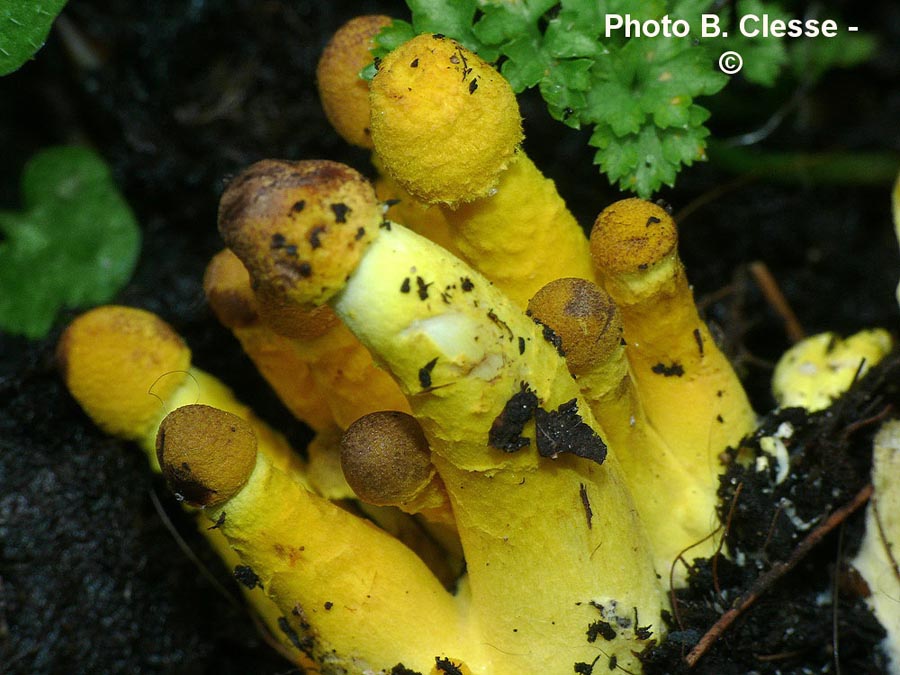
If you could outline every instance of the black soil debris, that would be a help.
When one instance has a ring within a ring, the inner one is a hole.
[[[522,436],[525,425],[531,420],[538,405],[538,399],[535,392],[531,390],[527,383],[521,382],[519,391],[508,400],[500,414],[495,418],[489,431],[488,440],[490,446],[506,452],[515,452],[530,444],[530,439]]]
[[[689,670],[684,660],[713,624],[765,574],[793,558],[802,542],[833,513],[854,501],[869,485],[872,440],[886,414],[900,409],[900,352],[895,351],[827,410],[811,414],[795,407],[767,415],[757,432],[724,454],[728,467],[720,482],[720,520],[728,523],[724,555],[697,563],[690,573],[689,588],[675,592],[673,613],[667,617],[669,639],[643,653],[646,675],[691,673],[701,675],[824,673],[887,674],[885,655],[875,647],[885,633],[864,602],[868,592],[849,565],[858,548],[864,529],[864,508],[859,508],[802,557],[794,568],[762,591]],[[781,436],[791,465],[788,473],[761,450],[760,441],[765,436]]]
[[[607,447],[601,437],[589,426],[584,422],[579,414],[577,400],[573,399],[561,405],[556,411],[549,411],[539,408],[535,411],[537,449],[541,456],[555,459],[559,454],[568,453],[602,464],[606,457]]]
[[[263,588],[263,585],[259,577],[250,566],[244,565],[236,565],[233,571],[234,578],[240,583],[251,590],[257,587]]]

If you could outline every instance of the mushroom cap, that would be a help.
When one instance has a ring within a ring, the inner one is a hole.
[[[403,188],[425,202],[452,204],[469,201],[489,194],[512,158],[522,139],[521,120],[515,95],[507,81],[489,64],[451,39],[439,35],[422,34],[400,46],[383,59],[370,85],[372,139],[383,164]]]
[[[341,462],[346,480],[359,498],[366,502],[377,505],[400,505],[413,499],[430,483],[436,472],[431,462],[429,445],[417,420],[411,415],[397,411],[379,411],[361,417],[346,430],[341,441]]]
[[[275,333],[291,338],[310,339],[324,334],[340,321],[328,305],[309,310],[262,293],[258,295],[253,291],[249,274],[241,261],[228,249],[224,249],[213,258],[207,267],[203,284],[208,303],[222,324],[233,331],[259,325],[260,320]]]
[[[162,403],[185,381],[191,358],[190,350],[170,326],[153,314],[140,309],[111,305],[96,308],[77,317],[65,330],[57,347],[57,357],[64,381],[75,399],[100,428],[113,435],[136,440],[146,436],[162,415]]]
[[[256,436],[248,423],[234,414],[207,405],[195,404],[177,408],[166,416],[160,425],[156,440],[156,452],[162,472],[171,490],[194,506],[216,506],[230,499],[245,485],[256,463],[257,449]]]
[[[651,202],[637,198],[630,198],[615,202],[602,211],[596,220],[590,236],[591,252],[598,270],[602,274],[620,275],[638,273],[651,268],[663,261],[677,251],[677,230],[674,220],[665,209]]]
[[[204,291],[209,305],[222,325],[230,329],[239,329],[259,324],[259,314],[256,299],[251,288],[250,277],[240,260],[228,249],[224,249],[212,258],[205,271],[203,282]]]
[[[528,309],[530,315],[544,325],[552,329],[561,340],[569,370],[576,375],[588,371],[596,364],[604,361],[621,345],[622,333],[622,322],[615,304],[608,294],[591,281],[575,278],[563,278],[548,283],[537,292],[529,302]]]
[[[381,207],[369,182],[359,173],[343,164],[321,160],[304,161],[264,160],[249,166],[229,184],[221,198],[219,210],[219,230],[228,245],[248,270],[256,293],[274,302],[294,302],[309,309],[324,303],[340,290],[356,266],[366,248],[377,235],[382,216]]]
[[[810,411],[817,411],[825,409],[886,356],[893,347],[893,340],[889,332],[881,328],[864,330],[845,338],[831,332],[820,333],[803,339],[785,352],[778,361],[772,379],[772,393],[780,407],[803,407]]]
[[[316,76],[320,99],[327,118],[336,131],[350,144],[369,149],[374,148],[369,127],[370,121],[369,83],[359,77],[360,71],[373,60],[370,51],[375,45],[374,38],[382,28],[390,24],[393,19],[383,15],[366,15],[352,19],[339,28],[327,44],[317,65]]]

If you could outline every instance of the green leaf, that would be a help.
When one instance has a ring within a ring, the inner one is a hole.
[[[374,39],[375,47],[369,51],[374,59],[380,59],[397,47],[416,36],[416,32],[411,24],[402,20],[395,19],[389,24],[381,29]],[[360,71],[359,78],[370,82],[377,72],[377,68],[374,60]]]
[[[554,118],[561,121],[574,128],[578,128],[580,124],[580,117],[575,112],[584,108],[586,104],[586,93],[590,90],[591,84],[590,69],[593,63],[590,59],[576,59],[558,62],[551,68],[546,76],[540,81],[540,90],[551,114]]]
[[[140,245],[140,234],[135,217],[115,186],[108,168],[100,157],[87,148],[62,146],[46,149],[33,157],[23,170],[22,187],[23,211],[0,213],[0,329],[34,338],[44,336],[52,325],[55,316],[62,307],[82,307],[108,302],[130,277],[136,263]]]
[[[789,57],[794,75],[798,80],[813,83],[819,80],[826,71],[835,67],[846,68],[853,67],[871,59],[877,49],[877,41],[871,35],[857,34],[842,31],[834,38],[827,39],[815,38],[806,38],[793,41],[789,49]]]
[[[407,4],[411,10],[413,19],[412,23],[417,34],[428,33],[440,33],[457,40],[470,50],[477,52],[480,44],[473,32],[472,27],[476,11],[479,6],[478,0],[407,0]]]
[[[676,175],[682,166],[705,160],[706,138],[710,133],[702,124],[709,113],[696,105],[692,123],[683,128],[659,129],[653,126],[645,126],[637,133],[618,138],[606,126],[598,125],[591,137],[590,144],[598,148],[594,161],[607,176],[611,183],[617,183],[621,189],[634,192],[643,198],[650,198],[663,184],[673,186]]]
[[[66,0],[3,0],[0,4],[0,76],[8,74],[18,69],[43,46],[54,20],[66,4]]]
[[[788,58],[784,40],[760,35],[751,38],[743,36],[736,28],[725,37],[721,37],[710,40],[707,44],[713,47],[716,53],[732,50],[738,52],[743,60],[742,77],[752,83],[768,87],[773,86],[786,63]],[[737,4],[737,18],[752,14],[760,17],[767,13],[771,20],[780,19],[786,21],[792,17],[776,3],[765,3],[760,0],[739,0]],[[721,26],[728,26],[731,22],[730,11],[723,11]]]

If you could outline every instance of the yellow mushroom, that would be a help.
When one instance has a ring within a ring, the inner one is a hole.
[[[328,300],[338,315],[397,379],[427,437],[435,466],[448,492],[466,557],[472,605],[468,625],[477,628],[479,644],[491,645],[485,654],[463,660],[475,673],[571,673],[572,661],[589,662],[600,653],[615,657],[624,668],[639,668],[634,653],[664,630],[659,616],[664,600],[653,568],[652,555],[613,453],[608,454],[592,415],[560,357],[529,318],[479,274],[431,242],[396,224],[381,224],[373,189],[347,168],[338,169],[328,162],[282,162],[268,189],[243,192],[249,181],[237,178],[223,197],[223,203],[242,206],[221,209],[220,231],[250,271],[256,285],[304,308]],[[267,205],[297,201],[326,204],[349,198],[351,188],[355,207],[342,225],[348,232],[366,231],[347,251],[347,235],[330,238],[306,275],[284,274],[282,254],[270,246],[274,233],[293,243],[329,213],[310,209],[289,223],[267,216],[280,210]],[[611,629],[609,639],[597,644],[596,621]],[[347,181],[339,186],[332,177],[344,172]],[[259,176],[259,166],[247,170]]]
[[[272,330],[262,319],[259,304],[250,287],[249,276],[238,258],[226,248],[215,256],[208,265],[204,277],[204,289],[209,305],[221,323],[232,331],[244,350],[287,408],[298,418],[316,430],[326,429],[335,422],[325,396],[319,389],[311,370],[309,360],[291,339]]]
[[[430,668],[436,656],[460,655],[466,635],[460,629],[458,600],[449,594],[416,555],[393,538],[363,520],[310,493],[271,464],[265,455],[257,453],[252,430],[236,417],[207,406],[192,406],[191,414],[171,414],[160,424],[158,453],[172,490],[204,509],[240,557],[249,579],[263,590],[281,611],[279,627],[295,646],[319,665],[323,672],[344,673],[388,672],[400,663],[420,671]],[[193,470],[215,463],[220,465],[218,472]]]
[[[337,132],[350,144],[369,149],[374,148],[369,127],[370,115],[368,100],[369,94],[368,83],[360,77],[360,71],[372,61],[370,50],[375,46],[374,39],[381,29],[390,24],[393,19],[384,15],[367,15],[353,18],[338,29],[326,45],[317,64],[316,79],[322,106],[328,120]]]
[[[73,396],[98,427],[116,436],[137,442],[148,454],[154,470],[160,470],[153,451],[159,423],[168,412],[190,403],[206,403],[235,414],[251,423],[262,450],[283,470],[299,481],[305,482],[305,466],[281,434],[274,431],[235,398],[233,392],[218,379],[191,365],[191,352],[180,336],[164,321],[152,313],[140,309],[112,305],[95,308],[77,317],[65,330],[56,350],[64,381]]]
[[[192,366],[190,350],[178,334],[156,315],[143,310],[119,306],[103,306],[80,315],[64,331],[57,348],[59,366],[69,391],[95,423],[106,432],[138,443],[145,452],[152,468],[158,472],[160,468],[155,450],[157,430],[167,411],[179,412],[181,406],[196,402],[212,403],[243,419],[253,430],[260,447],[281,470],[289,473],[295,481],[305,480],[303,463],[281,436],[270,429],[234,398],[230,390],[213,377]],[[242,586],[242,592],[272,633],[297,663],[304,666],[312,664],[279,628],[277,608],[258,590]],[[228,568],[234,570],[239,561],[218,530],[198,520],[198,529],[220,555]],[[202,466],[204,473],[218,471],[218,464]]]
[[[366,15],[352,19],[339,28],[327,44],[318,63],[316,76],[319,95],[328,120],[339,134],[350,144],[371,150],[375,147],[371,139],[370,122],[369,83],[360,77],[360,71],[373,60],[370,51],[374,45],[374,39],[380,30],[391,22],[390,17],[379,15]],[[383,172],[377,153],[373,153],[372,161],[379,173],[375,186],[376,194],[388,206],[387,217],[402,223],[447,248],[452,248],[453,244],[448,232],[448,225],[440,209],[414,198],[393,179]]]
[[[543,176],[519,147],[523,136],[517,101],[508,83],[491,66],[453,40],[437,35],[420,35],[391,52],[381,62],[370,87],[372,108],[371,131],[380,162],[402,187],[424,202],[440,204],[450,226],[454,245],[464,259],[498,285],[511,298],[522,306],[544,283],[566,275],[594,279],[585,235],[557,192],[554,183]]]
[[[649,423],[629,372],[622,335],[622,322],[614,302],[602,289],[587,280],[564,278],[549,283],[532,298],[528,306],[529,313],[559,345],[569,369],[616,452],[642,523],[646,529],[655,553],[656,569],[668,585],[670,578],[677,587],[685,584],[689,565],[696,558],[709,557],[716,552],[718,541],[710,535],[718,526],[716,513],[717,497],[715,486],[697,476],[690,465],[686,465]],[[679,557],[687,564],[678,564]]]
[[[591,247],[601,284],[613,299],[621,315],[631,373],[649,423],[677,455],[680,462],[705,483],[707,491],[716,492],[720,470],[719,454],[728,446],[736,447],[740,440],[755,428],[755,417],[743,388],[730,364],[714,342],[705,323],[699,316],[677,249],[677,230],[673,219],[663,208],[641,199],[626,199],[609,206],[598,216],[591,234]]]

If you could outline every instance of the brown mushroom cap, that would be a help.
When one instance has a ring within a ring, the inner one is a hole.
[[[665,209],[651,202],[636,198],[617,201],[602,211],[596,220],[590,236],[591,252],[598,270],[603,275],[610,274],[614,275],[638,273],[648,269],[661,262],[677,250],[677,230],[674,220]]]
[[[309,308],[322,304],[339,291],[358,263],[365,249],[377,235],[382,215],[381,207],[369,182],[359,173],[343,164],[321,160],[304,161],[264,160],[249,167],[232,181],[221,198],[219,212],[219,229],[227,244],[248,269],[255,291],[274,299],[294,302]]]
[[[338,29],[326,46],[318,63],[316,74],[320,99],[327,118],[336,131],[350,144],[370,149],[374,148],[369,127],[370,121],[369,84],[358,76],[360,71],[373,60],[370,51],[374,46],[374,38],[382,28],[390,24],[393,19],[383,15],[367,15],[354,18]]]
[[[540,289],[528,303],[528,313],[543,325],[551,328],[561,340],[569,370],[576,375],[590,370],[594,364],[604,361],[620,344],[622,337],[622,323],[615,304],[607,293],[590,281],[574,278],[564,278],[550,282]]]
[[[156,441],[156,453],[164,476],[171,490],[189,503],[198,506],[215,506],[232,498],[246,483],[256,463],[257,440],[249,424],[238,416],[210,406],[196,404],[177,408],[164,418],[159,428]]]
[[[341,462],[346,480],[360,499],[374,505],[400,505],[411,500],[428,486],[435,474],[431,460],[429,447],[418,421],[413,416],[397,411],[379,411],[364,416],[352,424],[345,432],[341,441]]]

